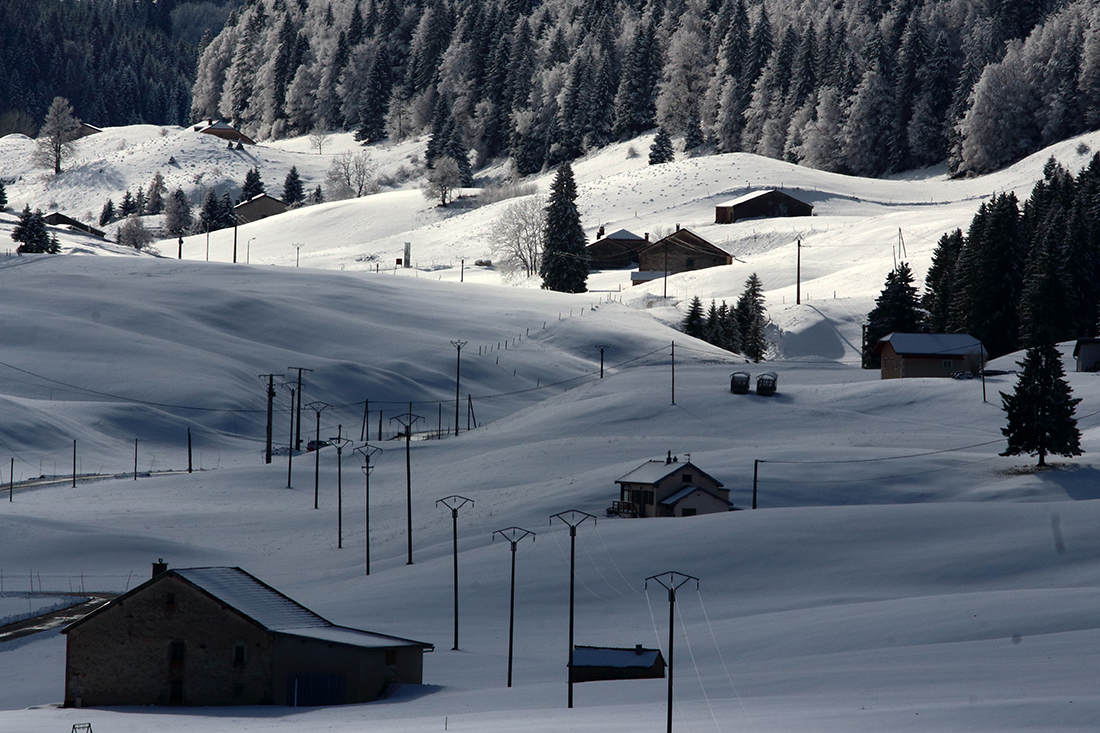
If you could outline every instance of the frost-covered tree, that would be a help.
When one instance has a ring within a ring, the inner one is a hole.
[[[177,187],[169,195],[166,200],[164,214],[165,214],[164,223],[165,229],[174,236],[179,236],[189,231],[192,225],[192,214],[190,201],[186,194],[181,188]]]
[[[843,170],[842,148],[840,139],[843,122],[841,107],[841,96],[839,90],[832,86],[825,86],[818,93],[813,119],[807,122],[801,130],[801,141],[794,149],[796,160],[804,165],[826,171],[839,172]]]
[[[887,172],[889,165],[889,136],[893,114],[893,99],[885,79],[877,67],[866,72],[850,101],[847,119],[842,129],[842,154],[846,169],[856,175],[871,177]]]
[[[117,234],[119,244],[132,247],[138,250],[144,250],[153,242],[154,238],[151,232],[146,228],[142,219],[140,216],[135,215],[127,218],[120,226]]]
[[[687,6],[680,18],[676,29],[669,41],[656,101],[656,117],[658,124],[673,134],[686,132],[692,127],[699,128],[702,102],[713,68],[708,52],[707,5],[701,0],[688,0]]]
[[[1081,436],[1074,413],[1080,398],[1073,398],[1071,389],[1065,379],[1060,355],[1051,343],[1043,343],[1027,350],[1024,360],[1017,363],[1022,368],[1013,395],[1000,393],[1007,419],[1007,426],[1001,429],[1009,444],[1001,455],[1038,455],[1038,466],[1045,466],[1047,454],[1067,456],[1081,455],[1080,440]]]
[[[586,240],[575,201],[577,190],[571,166],[566,161],[559,168],[551,187],[549,199],[545,211],[544,247],[539,270],[543,289],[574,293],[586,292],[586,282],[588,274],[588,264],[585,248]]]
[[[152,215],[160,214],[164,211],[165,203],[164,195],[165,196],[167,189],[163,176],[159,170],[155,174],[149,185],[145,203],[145,212]]]
[[[372,156],[368,150],[360,150],[355,152],[345,151],[335,155],[326,176],[326,183],[330,192],[330,198],[336,199],[361,197],[372,191],[376,184],[375,173],[377,169]]]
[[[531,195],[510,203],[499,216],[493,228],[493,260],[506,279],[531,277],[538,272],[544,246],[545,228],[543,219],[545,202],[542,196]]]
[[[5,188],[2,181],[0,181],[0,212],[4,211],[7,206],[7,196]]]
[[[34,164],[53,169],[54,174],[61,174],[62,164],[76,152],[76,142],[79,132],[80,122],[74,115],[72,107],[68,100],[61,97],[54,97],[39,131],[33,155]]]
[[[449,156],[437,157],[434,165],[428,172],[422,191],[423,195],[429,200],[438,200],[441,206],[447,206],[452,199],[455,191],[462,186],[463,176],[459,164],[455,159]]]

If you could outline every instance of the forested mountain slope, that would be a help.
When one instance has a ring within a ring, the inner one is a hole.
[[[797,1],[793,0],[506,0],[255,0],[235,15],[202,54],[193,93],[193,117],[223,116],[259,137],[290,137],[316,128],[356,130],[363,141],[402,137],[428,129],[477,151],[478,163],[508,155],[524,175],[659,125],[693,148],[752,152],[833,171],[875,176],[949,161],[956,172],[988,172],[1052,142],[1100,126],[1100,10],[1092,0],[892,0]]]

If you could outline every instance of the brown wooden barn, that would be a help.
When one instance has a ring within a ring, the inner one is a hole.
[[[674,233],[642,249],[639,253],[638,272],[631,275],[633,284],[637,284],[673,274],[731,264],[733,260],[731,255],[685,228],[678,228]]]
[[[83,232],[101,238],[105,238],[104,232],[89,225],[67,216],[59,212],[52,212],[43,218],[44,223],[51,226],[67,227],[70,230]]]
[[[255,141],[229,124],[223,121],[215,121],[209,118],[193,127],[193,131],[218,137],[225,140],[233,142],[242,142],[247,144],[254,145]]]
[[[590,268],[595,269],[609,269],[630,267],[637,263],[640,250],[650,244],[647,233],[644,237],[639,237],[635,234],[625,229],[621,229],[604,236],[602,226],[594,243],[587,245],[586,250]]]
[[[176,705],[198,706],[267,704],[301,706],[367,702],[378,698],[389,684],[422,684],[423,652],[433,650],[432,644],[335,625],[237,567],[214,567],[167,570],[164,564],[154,564],[154,577],[63,629],[67,637],[65,706]]]
[[[881,357],[881,378],[949,377],[958,372],[974,372],[983,367],[987,355],[983,346],[979,340],[967,334],[925,334],[891,333],[878,341],[871,352]]]
[[[732,223],[742,219],[784,217],[812,216],[813,206],[779,190],[771,189],[749,193],[716,206],[715,223],[721,224]]]
[[[283,213],[290,208],[288,204],[265,193],[261,193],[247,201],[235,205],[234,211],[240,224],[253,222],[271,216]]]
[[[573,664],[569,671],[569,681],[575,683],[632,679],[660,679],[665,677],[666,663],[659,649],[644,648],[639,644],[632,648],[599,647],[574,645]]]
[[[1100,338],[1079,338],[1075,344],[1073,355],[1076,361],[1076,371],[1081,372],[1100,372]]]

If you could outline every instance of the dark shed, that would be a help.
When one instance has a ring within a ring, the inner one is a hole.
[[[753,192],[717,205],[715,224],[733,223],[742,219],[776,217],[812,216],[813,206],[779,190],[773,189]]]
[[[611,648],[574,645],[573,664],[569,672],[570,681],[575,683],[580,682],[630,679],[664,679],[666,663],[660,650],[643,648],[640,644],[633,648]]]

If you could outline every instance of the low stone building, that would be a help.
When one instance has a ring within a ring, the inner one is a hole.
[[[171,570],[162,564],[154,565],[154,577],[63,629],[67,639],[65,706],[168,705],[214,706],[267,704],[301,706],[367,702],[378,698],[387,685],[398,683],[422,684],[423,653],[434,649],[431,644],[335,625],[237,567],[214,567]]]
[[[735,509],[729,500],[729,491],[718,481],[688,461],[681,463],[669,453],[665,460],[650,460],[615,481],[620,487],[620,498],[612,504],[609,513],[627,517],[679,517],[730,511]]]
[[[715,224],[733,223],[741,219],[783,217],[812,216],[813,206],[779,190],[771,189],[749,193],[716,206]]]
[[[712,267],[732,264],[732,256],[700,236],[685,228],[677,227],[675,232],[640,250],[638,258],[638,272],[632,274],[632,283],[636,285],[669,275]]]
[[[958,372],[975,373],[983,367],[987,356],[984,347],[979,340],[967,334],[926,334],[892,333],[878,340],[871,353],[879,355],[881,360],[881,379],[929,377],[949,377]]]

